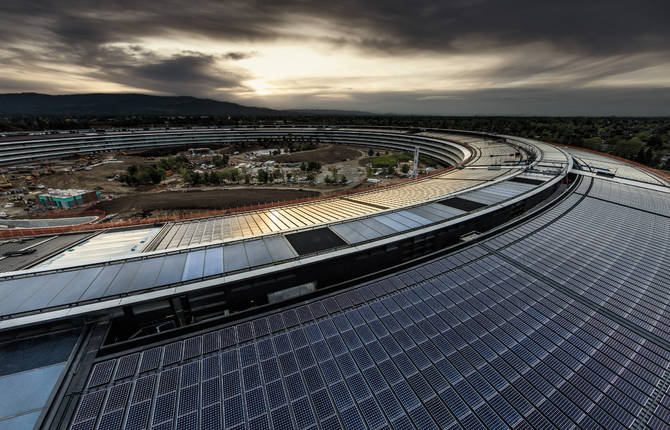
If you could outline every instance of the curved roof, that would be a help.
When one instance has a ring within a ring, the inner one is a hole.
[[[172,428],[298,428],[303,429],[360,428],[667,428],[670,424],[670,240],[670,189],[662,178],[617,160],[623,167],[639,173],[601,177],[583,162],[586,155],[575,152],[575,164],[568,152],[540,142],[506,136],[506,142],[537,150],[535,163],[478,189],[459,190],[459,205],[481,205],[470,211],[435,208],[454,196],[436,193],[435,202],[401,201],[396,190],[382,197],[401,203],[385,206],[378,197],[365,201],[389,209],[323,224],[346,244],[310,258],[324,258],[381,241],[391,242],[431,229],[439,229],[533,196],[570,174],[576,179],[572,186],[523,217],[483,235],[447,255],[353,287],[190,334],[98,357],[86,376],[76,408],[60,423],[72,429]],[[170,251],[151,251],[143,257],[54,271],[20,272],[5,282],[24,283],[22,290],[43,275],[61,287],[55,298],[77,279],[95,279],[104,272],[134,266],[133,277],[122,278],[132,285],[150,282],[137,274],[153,272],[143,265],[162,258],[184,258],[184,266],[174,272],[190,288],[197,288],[211,260],[225,272],[227,246],[256,248],[261,241],[288,240],[278,231],[232,241],[203,235]],[[492,136],[469,136],[470,166],[456,172],[493,172],[486,165],[487,158],[508,156]],[[449,138],[454,134],[432,130],[429,134]],[[222,252],[222,264],[207,257]],[[379,236],[364,237],[375,225]],[[431,193],[411,193],[430,200]]]
[[[461,168],[399,184],[347,195],[234,215],[168,224],[149,242],[145,253],[116,256],[109,253],[119,236],[102,234],[93,239],[101,253],[95,254],[89,246],[73,247],[67,251],[67,258],[56,258],[53,264],[32,269],[7,273],[0,277],[0,319],[0,329],[56,319],[178,294],[186,283],[188,289],[208,288],[226,281],[226,276],[242,271],[249,278],[264,267],[273,266],[274,270],[309,259],[314,252],[303,252],[290,237],[296,232],[325,228],[338,242],[331,255],[353,252],[387,239],[406,234],[419,234],[426,229],[436,229],[471,217],[474,210],[480,216],[498,207],[539,192],[565,175],[570,166],[569,157],[559,150],[560,159],[544,172],[537,167],[545,158],[544,154],[550,147],[539,142],[512,144],[498,138],[460,136],[453,134],[429,137],[398,133],[339,130],[331,132],[282,129],[262,132],[285,135],[301,132],[310,135],[328,136],[334,141],[350,143],[351,137],[372,139],[377,144],[413,148],[414,144],[439,154],[461,152],[465,160]],[[444,206],[436,202],[455,195],[469,203],[470,207]],[[65,139],[57,139],[59,145],[79,145]],[[530,182],[512,182],[518,177],[526,177]],[[155,142],[143,133],[143,141]],[[142,230],[135,230],[132,234],[142,236]],[[104,247],[105,237],[111,242]],[[258,131],[250,130],[254,137]]]
[[[664,425],[666,396],[660,388],[670,379],[670,316],[669,311],[670,195],[647,190],[640,194],[662,204],[640,208],[626,203],[639,189],[603,179],[584,178],[577,191],[549,210],[523,224],[456,253],[345,292],[161,346],[147,348],[110,360],[102,360],[93,369],[72,428],[97,428],[108,421],[145,422],[170,428],[217,423],[225,428],[264,426],[279,428],[428,428],[583,427],[627,428],[639,424]]]

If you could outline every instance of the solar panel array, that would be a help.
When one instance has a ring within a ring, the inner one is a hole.
[[[566,148],[567,151],[575,157],[580,164],[585,165],[585,169],[595,172],[602,171],[610,173],[615,173],[617,177],[629,179],[636,181],[666,186],[668,185],[668,181],[641,168],[632,165],[626,162],[614,159],[607,156],[571,148]]]
[[[647,422],[647,426],[652,429],[665,429],[670,428],[670,384],[668,388],[664,393],[659,403],[654,411],[652,415]]]
[[[188,282],[292,260],[300,256],[282,234],[230,243],[168,255],[155,255],[144,258],[118,262],[112,261],[105,265],[55,272],[48,272],[16,279],[0,280],[0,316],[14,315],[67,305],[132,294],[156,288],[167,288],[183,282]],[[409,231],[459,217],[475,209],[507,200],[534,189],[537,185],[507,181],[503,181],[484,188],[460,194],[459,199],[464,199],[474,207],[463,210],[437,203],[429,203],[405,209],[331,225],[329,229],[340,237],[342,246],[354,245]],[[186,224],[194,229],[210,225],[222,219]],[[133,231],[131,237],[140,237],[144,235]],[[57,266],[60,259],[56,257],[53,262]],[[98,242],[94,249],[102,249]],[[272,210],[278,213],[284,209]]]
[[[399,186],[352,195],[347,200],[370,204],[386,208],[399,208],[435,199],[474,187],[515,172],[511,170],[463,169],[448,172],[416,182],[412,181]]]
[[[0,281],[0,316],[9,315],[103,298],[135,293],[139,291],[162,287],[199,279],[271,264],[296,258],[297,255],[283,236],[273,236],[244,242],[168,255],[161,255],[139,260],[133,260],[85,268]]]
[[[176,223],[171,225],[154,250],[162,250],[230,239],[237,239],[290,230],[367,215],[379,211],[379,209],[365,204],[339,199],[330,199],[315,202],[263,210],[244,214],[213,218],[204,220]]]
[[[645,189],[637,186],[621,184],[612,181],[604,180],[600,180],[595,182],[589,194],[590,197],[606,200],[622,205],[629,206],[662,215],[670,216],[670,188],[666,194],[657,191]]]
[[[514,148],[505,143],[500,143],[498,139],[487,138],[476,136],[467,136],[445,133],[430,132],[423,135],[447,139],[468,144],[475,151],[469,165],[480,166],[498,165],[514,163],[526,159],[525,153],[521,153],[520,156],[516,156],[516,152]]]
[[[391,213],[352,221],[334,225],[329,228],[334,231],[349,244],[355,244],[377,239],[385,236],[402,232],[415,228],[429,225],[438,222],[457,217],[466,213],[460,210],[447,207],[436,203],[433,203]]]
[[[48,268],[63,267],[84,264],[88,262],[95,262],[108,261],[123,257],[127,257],[129,254],[141,252],[142,248],[149,242],[160,229],[160,227],[144,228],[132,230],[110,231],[96,235],[75,246],[68,248],[36,266],[38,268]]]
[[[669,382],[670,345],[667,315],[669,276],[666,264],[669,248],[666,218],[576,194],[533,220],[492,239],[408,271],[332,296],[252,319],[211,332],[96,363],[71,424],[71,429],[131,429],[298,428],[302,429],[365,428],[629,428],[648,416],[648,422],[658,427],[668,419],[667,396],[658,396],[658,388]]]
[[[256,211],[244,214],[219,217],[204,220],[181,222],[170,225],[153,249],[162,250],[230,239],[243,238],[315,226],[373,214],[388,209],[394,209],[417,204],[471,188],[511,173],[511,171],[489,171],[481,168],[480,170],[456,170],[417,181],[355,194],[342,198],[335,198]]]

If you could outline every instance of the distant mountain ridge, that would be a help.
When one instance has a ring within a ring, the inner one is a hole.
[[[229,102],[185,96],[159,96],[140,94],[106,94],[102,93],[63,95],[50,95],[34,93],[9,93],[0,95],[0,115],[92,116],[103,115],[115,116],[136,115],[155,115],[159,116],[180,115],[189,116],[198,115],[266,116],[293,115],[309,114],[322,115],[364,115],[368,113],[347,111],[327,110],[277,110],[259,107],[251,107]]]

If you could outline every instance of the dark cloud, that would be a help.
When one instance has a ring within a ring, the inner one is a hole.
[[[225,59],[237,61],[253,57],[256,53],[242,52],[229,52],[221,56]]]
[[[490,88],[482,91],[500,91],[525,97],[510,101],[524,106],[525,100],[540,100],[526,82],[520,89],[493,90],[520,82],[541,81],[546,91],[562,91],[560,99],[583,100],[578,89],[613,76],[670,64],[667,42],[670,38],[670,2],[654,0],[566,0],[550,2],[533,0],[453,0],[447,1],[407,0],[334,1],[204,0],[139,2],[135,0],[24,0],[0,2],[0,60],[7,69],[44,69],[66,65],[86,69],[87,77],[153,92],[226,98],[230,91],[240,89],[251,75],[234,64],[255,54],[227,49],[236,42],[305,41],[313,40],[328,44],[334,49],[353,48],[361,55],[404,58],[419,53],[431,55],[480,53],[501,56],[501,62],[490,69],[471,71],[471,76],[485,81]],[[146,38],[173,40],[181,38],[226,42],[227,50],[216,55],[185,51],[174,56],[152,51],[143,45]],[[5,76],[6,88],[20,87],[20,76]],[[440,108],[435,98],[427,98],[420,103]],[[482,108],[491,105],[472,91],[469,95],[480,101]],[[388,93],[388,97],[398,97],[408,103],[416,103],[398,93]],[[23,90],[49,88],[49,84],[41,83]],[[58,90],[60,83],[52,83],[53,92]],[[643,89],[638,94],[655,95]],[[426,92],[425,97],[437,97]]]
[[[131,55],[124,57],[118,53],[112,54],[102,65],[101,69],[98,73],[102,79],[133,87],[144,88],[151,91],[170,94],[212,97],[218,94],[226,94],[227,90],[243,88],[241,81],[248,79],[247,75],[219,69],[216,65],[216,58],[211,55],[204,55],[199,53],[187,51],[168,58],[161,58],[152,53],[146,53],[138,59]]]
[[[472,49],[492,49],[534,42],[545,42],[567,51],[606,54],[656,50],[666,51],[670,32],[667,19],[670,14],[670,2],[654,0],[614,0],[602,1],[565,0],[552,2],[531,0],[480,0],[432,1],[380,0],[372,1],[342,0],[335,2],[294,0],[280,1],[246,1],[192,0],[187,3],[174,0],[142,2],[120,0],[97,2],[85,0],[38,0],[15,2],[3,2],[0,6],[3,24],[0,28],[4,41],[22,37],[36,27],[47,29],[63,42],[72,45],[97,44],[179,32],[217,39],[236,40],[274,39],[291,35],[291,27],[314,19],[339,33],[332,41],[382,51],[401,49],[423,49],[439,51],[460,51]]]

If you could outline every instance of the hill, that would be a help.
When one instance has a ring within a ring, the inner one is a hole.
[[[279,111],[286,115],[294,115],[317,116],[366,116],[375,115],[369,112],[359,111],[338,110],[322,109],[291,109]]]
[[[49,95],[33,93],[13,93],[11,94],[0,94],[0,114],[4,115],[89,116],[107,115],[114,116],[139,115],[223,115],[246,116],[263,116],[280,115],[282,112],[271,109],[245,106],[234,103],[184,96],[158,96],[138,94],[88,94],[66,95]]]

